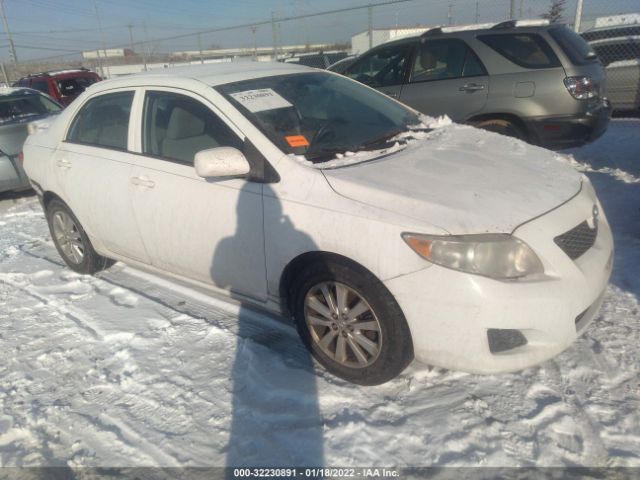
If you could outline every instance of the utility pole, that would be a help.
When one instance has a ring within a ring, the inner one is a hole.
[[[147,71],[147,64],[148,50],[147,52],[148,44],[148,33],[147,29],[146,22],[143,22],[143,29],[144,33],[145,41],[142,47],[142,55],[143,59],[144,71]]]
[[[475,5],[475,23],[478,24],[479,22],[480,15],[479,14],[479,2],[480,1],[476,0]]]
[[[199,33],[198,32],[197,37],[198,44],[200,63],[203,64],[204,64],[203,54],[201,38],[201,34]]]
[[[515,18],[515,0],[510,0],[510,11],[509,18],[510,20],[514,20]]]
[[[102,49],[105,56],[105,61],[107,56],[106,51],[104,35],[102,28],[99,12],[96,0],[94,0],[94,7],[97,21],[101,39]],[[104,80],[104,67],[101,61],[101,75]],[[110,73],[109,69],[108,60],[107,62],[107,74],[110,78]],[[100,55],[98,52],[98,57],[100,60]]]
[[[130,43],[130,48],[133,53],[134,51],[134,47],[133,30],[133,26],[134,25],[130,24],[126,27],[129,29]]]
[[[368,28],[369,46],[370,50],[373,46],[373,6],[369,3],[368,10]]]
[[[273,61],[277,61],[278,50],[277,47],[277,33],[275,17],[275,12],[272,11],[272,17],[271,21],[272,27],[273,52]]]
[[[253,61],[257,60],[257,49],[256,36],[257,26],[251,26],[250,29],[252,33],[253,47]]]
[[[448,25],[452,25],[453,23],[452,6],[454,6],[450,3],[448,7]]]
[[[576,11],[574,25],[574,30],[575,32],[579,32],[581,24],[581,20],[583,7],[583,0],[577,0]]]
[[[4,4],[4,0],[0,0],[0,15],[2,19],[5,31],[9,44],[9,49],[11,59],[17,68],[18,60],[16,51],[11,32],[9,26],[7,18],[5,12]]]
[[[0,66],[4,80],[7,86],[11,85],[10,84],[9,80],[5,67],[4,62],[2,62],[1,64],[0,62]]]
[[[524,0],[520,0],[519,11],[519,18],[522,19],[523,17],[524,4]]]

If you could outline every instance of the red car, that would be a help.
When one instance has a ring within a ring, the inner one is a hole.
[[[90,85],[101,80],[99,75],[87,69],[82,68],[80,69],[74,69],[44,72],[30,75],[22,78],[13,84],[13,86],[31,88],[47,94],[65,106],[68,105]]]

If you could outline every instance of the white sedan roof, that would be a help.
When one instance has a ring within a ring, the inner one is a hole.
[[[122,86],[173,84],[178,83],[182,80],[196,80],[211,86],[229,83],[256,78],[295,73],[302,73],[316,71],[318,70],[290,63],[268,62],[228,62],[222,63],[198,65],[183,67],[174,67],[149,71],[96,83],[92,86],[99,88],[112,88]]]

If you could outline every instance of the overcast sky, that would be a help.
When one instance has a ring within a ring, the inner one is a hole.
[[[103,0],[4,0],[6,14],[20,60],[38,59],[64,54],[71,56],[73,52],[106,46],[127,47],[130,42],[130,24],[134,42],[148,40],[153,51],[164,52],[198,48],[198,36],[169,40],[163,38],[217,28],[270,20],[273,12],[278,18],[369,4],[369,0]],[[373,8],[373,22],[375,27],[383,27],[448,24],[450,4],[453,24],[475,23],[477,2],[479,21],[496,21],[508,19],[511,0],[411,0],[406,2]],[[367,9],[281,23],[279,43],[288,44],[327,42],[348,42],[352,35],[367,28],[368,20]],[[221,47],[252,47],[253,37],[250,28],[239,28],[234,30],[200,35],[202,48]],[[585,13],[588,18],[602,15],[640,11],[640,0],[585,0]],[[516,14],[527,18],[536,17],[548,8],[550,0],[515,0]],[[258,46],[272,46],[272,25],[264,25],[257,28],[255,38]],[[0,58],[6,63],[9,59],[6,35],[2,27]],[[572,24],[576,0],[568,0],[565,18]],[[372,0],[376,3],[385,0]]]

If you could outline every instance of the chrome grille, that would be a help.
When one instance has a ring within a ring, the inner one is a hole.
[[[561,235],[554,238],[554,242],[572,259],[575,260],[581,256],[593,246],[596,238],[598,229],[596,224],[593,229],[589,225],[586,220],[577,226]]]

